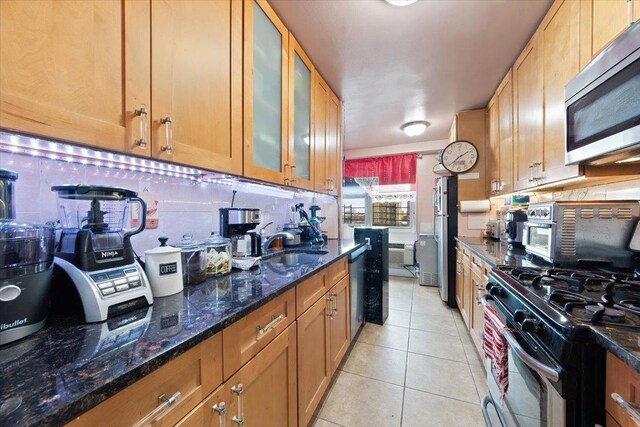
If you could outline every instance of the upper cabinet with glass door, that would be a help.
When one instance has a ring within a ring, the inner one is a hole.
[[[314,158],[312,131],[312,100],[313,86],[312,82],[313,66],[310,60],[292,35],[290,33],[289,38],[289,138],[287,162],[289,175],[285,177],[285,183],[296,187],[313,190]]]
[[[288,84],[288,31],[272,9],[265,0],[249,0],[244,3],[244,141],[244,176],[275,183],[285,183],[285,178],[289,178],[289,165],[287,161],[287,106]]]

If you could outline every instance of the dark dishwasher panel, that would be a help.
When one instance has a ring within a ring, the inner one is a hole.
[[[365,321],[382,325],[386,320],[388,316],[389,294],[388,253],[389,255],[389,235],[387,227],[356,227],[354,230],[354,239],[356,243],[369,242],[370,250],[366,251],[365,256],[364,279],[364,305]]]
[[[353,340],[361,327],[364,323],[364,293],[365,271],[365,254],[368,248],[364,246],[352,252],[348,257],[350,280],[350,294],[351,316],[351,340]]]

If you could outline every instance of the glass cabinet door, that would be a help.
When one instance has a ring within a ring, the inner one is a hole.
[[[245,2],[245,107],[245,175],[270,182],[283,183],[286,172],[283,159],[287,156],[285,142],[287,133],[285,108],[287,96],[287,64],[288,32],[266,1],[261,0]]]
[[[289,116],[289,130],[288,163],[290,167],[290,173],[285,178],[285,183],[302,188],[313,189],[312,172],[313,157],[312,152],[311,122],[312,116],[311,108],[312,102],[312,73],[313,65],[294,38],[290,34],[289,43],[289,55],[290,61],[289,74],[290,95]]]

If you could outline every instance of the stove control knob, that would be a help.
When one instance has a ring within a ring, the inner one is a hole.
[[[526,319],[522,322],[521,326],[523,331],[529,333],[534,333],[541,327],[541,323],[539,320],[533,319]]]
[[[502,295],[503,292],[501,287],[497,285],[493,285],[490,289],[489,287],[489,294],[493,296],[498,296]]]
[[[530,315],[530,313],[524,310],[516,310],[513,315],[513,317],[514,321],[520,324],[522,324],[524,320],[528,318]]]

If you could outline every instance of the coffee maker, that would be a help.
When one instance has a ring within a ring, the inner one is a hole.
[[[83,311],[86,322],[98,322],[152,304],[153,300],[152,292],[144,271],[135,259],[130,237],[144,230],[146,219],[146,203],[134,192],[124,188],[86,185],[63,185],[51,187],[58,194],[57,202],[62,231],[55,255],[53,307],[64,312]],[[125,229],[131,203],[138,203],[139,220],[137,228]]]
[[[219,208],[220,218],[220,233],[223,237],[230,238],[232,242],[232,255],[235,257],[259,256],[260,243],[256,241],[261,236],[257,233],[247,234],[261,223],[261,213],[260,209],[244,208]]]

